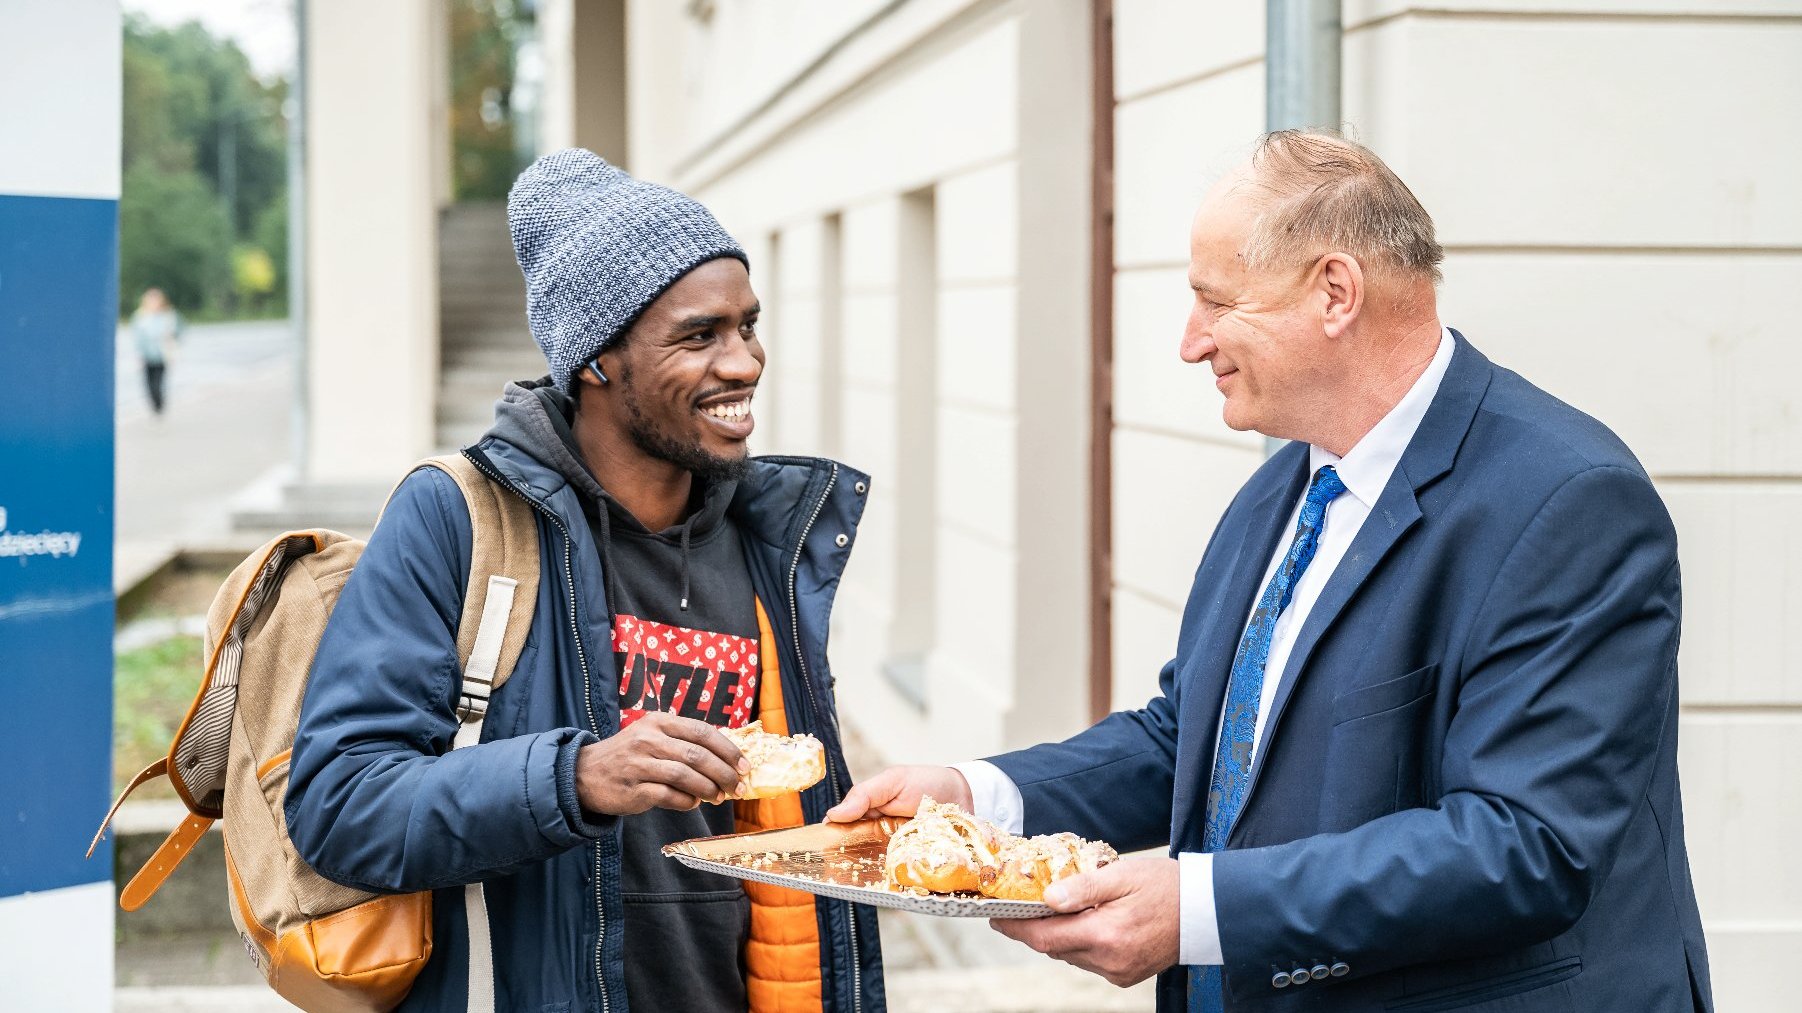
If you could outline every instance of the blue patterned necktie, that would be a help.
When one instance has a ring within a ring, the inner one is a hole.
[[[1291,546],[1255,605],[1234,657],[1227,690],[1206,809],[1203,851],[1222,851],[1249,789],[1253,760],[1254,737],[1272,639],[1279,618],[1291,601],[1294,588],[1316,553],[1327,507],[1346,488],[1332,467],[1327,465],[1316,473],[1302,507]],[[1223,1013],[1223,978],[1219,965],[1189,967],[1189,1013]]]

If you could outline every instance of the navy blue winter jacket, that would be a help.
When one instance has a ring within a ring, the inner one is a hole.
[[[577,804],[573,770],[578,748],[618,731],[618,678],[608,649],[611,622],[600,558],[575,488],[520,447],[492,433],[464,452],[490,477],[528,500],[538,513],[542,572],[533,624],[518,663],[492,701],[480,745],[450,752],[460,678],[455,641],[472,546],[468,510],[452,481],[434,470],[420,471],[401,484],[353,573],[319,645],[296,739],[285,811],[292,838],[304,860],[328,879],[376,892],[433,891],[434,953],[402,1009],[461,1010],[466,1004],[467,948],[462,885],[485,881],[495,953],[496,1008],[507,1011],[625,1013],[618,817],[593,818]],[[818,822],[849,787],[826,652],[829,611],[866,497],[868,476],[819,458],[756,458],[732,503],[756,592],[767,608],[781,655],[782,688],[791,731],[814,734],[827,746],[828,778],[801,794],[805,819]],[[817,903],[824,1013],[881,1013],[884,994],[874,911],[823,898]],[[638,997],[639,1009],[657,1008],[656,997]]]

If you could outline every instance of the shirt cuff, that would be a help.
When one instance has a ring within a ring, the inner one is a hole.
[[[1019,835],[1023,833],[1023,798],[1016,784],[1001,769],[987,761],[978,760],[950,765],[964,776],[971,790],[973,814],[994,824],[1009,833]]]
[[[1219,932],[1212,874],[1212,853],[1179,853],[1179,962],[1185,965],[1220,965],[1224,963]]]

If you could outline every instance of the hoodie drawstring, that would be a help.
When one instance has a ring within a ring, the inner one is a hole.
[[[682,524],[680,542],[681,580],[680,611],[687,611],[689,606],[690,578],[689,555],[690,537],[694,516],[692,515]]]
[[[620,600],[617,593],[614,570],[610,554],[611,538],[611,522],[607,503],[603,501],[597,504],[600,533],[599,555],[600,554],[606,593],[608,601],[607,606],[610,624]]]

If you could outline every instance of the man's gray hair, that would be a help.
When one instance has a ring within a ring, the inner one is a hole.
[[[1405,183],[1371,150],[1353,141],[1325,133],[1283,130],[1264,134],[1252,155],[1253,185],[1264,191],[1268,200],[1253,227],[1244,251],[1248,267],[1302,266],[1329,252],[1349,253],[1367,268],[1382,266],[1440,282],[1443,250],[1436,239],[1433,221]]]

